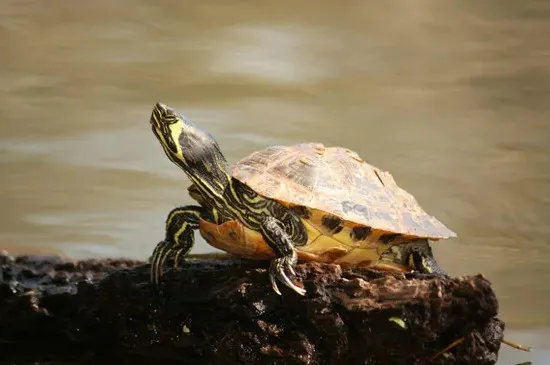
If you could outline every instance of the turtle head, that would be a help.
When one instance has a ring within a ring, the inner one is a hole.
[[[152,130],[162,146],[169,159],[184,170],[193,182],[199,182],[198,186],[210,185],[219,186],[221,182],[227,180],[227,163],[214,138],[208,133],[199,128],[191,121],[173,109],[162,103],[157,103],[153,109],[150,120]]]

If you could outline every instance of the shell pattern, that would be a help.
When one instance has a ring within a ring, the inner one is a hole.
[[[263,196],[280,201],[288,205],[296,205],[319,210],[332,214],[350,222],[382,230],[406,235],[436,239],[455,237],[456,234],[435,218],[424,211],[413,196],[398,186],[390,173],[381,170],[362,160],[355,151],[339,147],[326,147],[318,143],[305,143],[292,146],[273,146],[253,153],[238,162],[232,172],[233,176],[244,183]]]

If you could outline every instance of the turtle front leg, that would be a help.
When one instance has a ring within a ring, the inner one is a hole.
[[[150,276],[153,283],[158,284],[160,276],[162,275],[162,268],[167,258],[173,256],[174,258],[174,267],[177,267],[178,259],[181,255],[185,256],[190,251],[194,244],[194,231],[199,228],[199,221],[201,217],[208,216],[206,210],[200,206],[189,205],[175,208],[168,215],[166,221],[166,235],[164,240],[159,242],[155,248],[151,257],[151,267]]]
[[[297,254],[291,239],[289,235],[285,231],[282,222],[273,217],[269,216],[262,223],[260,228],[264,239],[274,251],[278,257],[272,260],[270,264],[269,274],[272,287],[277,294],[282,295],[276,284],[277,279],[294,291],[301,295],[305,295],[306,291],[304,289],[297,286],[290,280],[285,271],[287,271],[294,275],[294,267],[297,262]]]

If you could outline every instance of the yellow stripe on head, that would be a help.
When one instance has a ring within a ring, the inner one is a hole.
[[[169,159],[179,166],[185,169],[187,166],[179,141],[179,139],[184,130],[184,123],[183,119],[176,111],[161,103],[157,103],[154,107],[152,112],[150,121],[153,132],[159,141]]]

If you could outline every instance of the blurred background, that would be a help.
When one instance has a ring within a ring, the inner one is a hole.
[[[148,124],[153,103],[160,101],[173,106],[215,136],[231,164],[252,151],[271,145],[316,141],[355,149],[366,161],[393,174],[399,185],[415,195],[422,206],[459,234],[459,238],[436,243],[435,254],[452,275],[483,273],[492,281],[502,306],[500,315],[507,323],[507,338],[536,347],[531,355],[503,348],[499,365],[530,360],[543,365],[550,357],[550,2],[503,0],[446,2],[437,0],[339,1],[263,1],[134,1],[3,0],[0,7],[0,248],[13,253],[52,253],[75,257],[124,256],[146,260],[163,234],[164,219],[171,207],[192,202],[187,193],[188,178],[166,158]],[[194,253],[213,251],[198,235]]]

